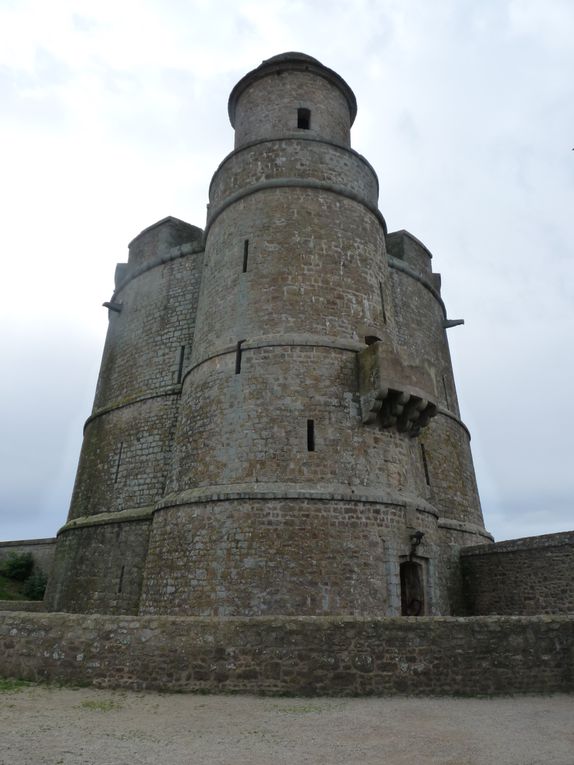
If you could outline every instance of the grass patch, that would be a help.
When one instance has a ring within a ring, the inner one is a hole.
[[[110,699],[106,700],[86,700],[82,702],[80,706],[83,708],[91,711],[108,712],[115,710],[121,709],[122,705],[115,701]]]
[[[10,678],[0,678],[0,693],[6,693],[17,692],[27,687],[32,687],[33,683],[27,681]]]

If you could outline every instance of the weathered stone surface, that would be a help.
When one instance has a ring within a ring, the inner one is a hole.
[[[0,613],[0,675],[26,679],[76,683],[87,682],[100,687],[181,691],[248,692],[275,694],[366,695],[406,694],[410,695],[543,693],[573,691],[574,617],[481,617],[462,619],[443,617],[363,619],[345,617],[275,617],[212,619],[165,617],[124,617],[100,615]]]
[[[53,566],[56,538],[45,538],[43,539],[31,539],[0,542],[0,564],[13,555],[31,554],[33,558],[35,568],[41,570],[47,577],[51,574]]]
[[[506,541],[484,547],[462,548],[461,555],[465,586],[470,612],[476,614],[543,614],[574,613],[574,532],[559,533]]]
[[[483,524],[466,429],[460,419],[444,324],[446,313],[428,250],[405,230],[391,235],[377,206],[378,180],[369,163],[350,147],[350,128],[357,110],[353,93],[341,77],[307,55],[290,53],[269,60],[241,80],[231,94],[229,110],[236,133],[235,149],[222,161],[211,182],[205,231],[170,217],[151,226],[131,241],[129,261],[118,268],[109,327],[93,412],[88,421],[68,521],[59,534],[55,571],[45,599],[50,608],[68,611],[157,614],[257,616],[267,614],[396,615],[406,600],[416,600],[425,615],[448,614],[464,610],[457,552],[461,545],[491,541]],[[409,563],[424,597],[400,598]],[[377,380],[365,391],[362,360],[377,355]],[[416,530],[423,535],[420,544],[411,544]],[[364,410],[378,409],[372,423]]]

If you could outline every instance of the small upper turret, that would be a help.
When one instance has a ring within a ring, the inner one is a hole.
[[[298,52],[288,52],[270,58],[242,78],[232,90],[228,106],[230,121],[235,130],[235,148],[255,141],[288,137],[306,137],[335,143],[346,147],[350,147],[350,128],[355,118],[357,109],[355,96],[350,87],[337,73],[321,64],[317,59]]]

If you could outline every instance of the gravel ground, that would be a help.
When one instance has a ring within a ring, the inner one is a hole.
[[[7,682],[0,695],[0,765],[172,765],[297,765],[304,763],[331,765],[487,765],[574,765],[574,696],[522,697],[496,699],[402,698],[264,698],[248,696],[213,696],[126,692],[27,685],[15,688]]]

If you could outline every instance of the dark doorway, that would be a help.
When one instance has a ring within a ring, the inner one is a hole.
[[[424,615],[424,589],[423,568],[421,564],[411,561],[406,561],[400,564],[401,606],[401,614],[404,616],[417,616]]]

